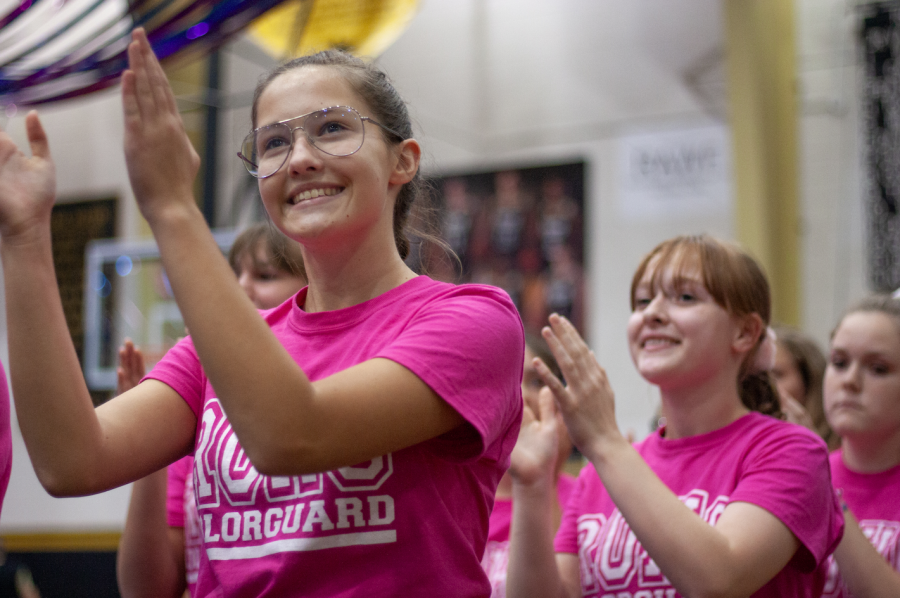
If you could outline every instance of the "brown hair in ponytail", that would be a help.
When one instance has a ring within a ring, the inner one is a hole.
[[[413,128],[406,104],[388,78],[386,74],[373,65],[347,53],[337,50],[328,50],[311,55],[299,57],[276,67],[261,78],[254,93],[251,111],[251,123],[253,128],[257,127],[257,110],[259,99],[269,84],[281,75],[296,69],[312,66],[333,68],[341,74],[353,89],[366,103],[372,111],[371,117],[395,133],[394,134],[378,127],[386,142],[396,144],[404,140],[413,138]],[[393,212],[393,228],[395,244],[402,259],[406,259],[410,252],[410,235],[434,243],[446,250],[453,251],[433,232],[436,227],[429,224],[428,203],[426,196],[429,189],[420,172],[416,172],[414,177],[401,188],[397,196]],[[414,225],[410,217],[414,204],[419,204],[419,217]]]

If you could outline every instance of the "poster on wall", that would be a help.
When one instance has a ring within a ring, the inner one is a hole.
[[[900,287],[900,169],[896,168],[900,160],[900,61],[895,59],[900,53],[900,2],[895,1],[860,7],[861,40],[863,59],[863,107],[867,161],[867,194],[866,199],[869,277],[872,288],[877,291],[891,291]]]
[[[548,316],[553,312],[566,316],[582,331],[584,320],[584,187],[585,163],[577,163],[451,175],[432,179],[436,211],[433,219],[438,226],[440,235],[458,257],[458,261],[431,244],[415,244],[409,261],[412,266],[439,280],[488,284],[503,288],[517,305],[527,330],[536,331],[546,324]]]

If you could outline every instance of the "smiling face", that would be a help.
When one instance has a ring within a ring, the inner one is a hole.
[[[354,239],[365,239],[372,233],[393,236],[392,228],[394,200],[401,185],[412,177],[400,168],[402,149],[411,139],[398,145],[388,144],[377,125],[365,123],[365,140],[360,150],[350,156],[338,157],[330,156],[310,145],[302,131],[294,131],[294,146],[284,166],[272,176],[259,181],[260,192],[265,206],[274,224],[288,236],[310,247],[318,243],[345,243]],[[371,116],[371,108],[353,89],[339,69],[325,66],[306,66],[285,72],[271,81],[262,93],[256,107],[256,127],[271,124],[324,108],[341,105],[353,107],[363,116]]]
[[[635,288],[634,309],[628,323],[628,339],[631,356],[638,370],[646,380],[663,388],[674,388],[699,384],[718,375],[725,368],[737,364],[733,343],[740,330],[737,320],[716,302],[704,285],[698,266],[675,269],[666,265],[658,274],[652,262]]]
[[[894,318],[878,311],[857,311],[846,315],[833,335],[824,384],[824,401],[828,422],[837,434],[845,438],[864,437],[873,441],[900,434],[900,328]]]

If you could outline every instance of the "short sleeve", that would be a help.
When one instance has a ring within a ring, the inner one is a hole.
[[[186,456],[171,464],[167,469],[167,523],[169,527],[185,527],[184,495],[187,476],[191,474],[191,470],[193,462],[193,456]]]
[[[801,548],[795,557],[798,568],[805,572],[813,571],[835,549],[843,534],[843,519],[840,507],[832,488],[827,448],[823,441],[812,433],[798,426],[780,424],[784,432],[755,445],[755,454],[745,462],[745,468],[740,473],[741,479],[731,495],[731,502],[747,502],[767,510],[779,519],[799,540]]]
[[[378,356],[395,361],[413,372],[459,413],[478,433],[481,442],[476,454],[459,455],[464,460],[482,455],[499,440],[506,444],[510,427],[515,426],[514,444],[522,411],[521,385],[524,357],[524,334],[521,321],[515,307],[507,295],[497,288],[480,285],[461,285],[421,306],[402,333],[391,343],[379,352]]]
[[[151,370],[143,379],[153,379],[163,382],[175,390],[187,403],[198,419],[202,410],[203,396],[206,380],[200,361],[190,337],[185,337],[175,344]]]

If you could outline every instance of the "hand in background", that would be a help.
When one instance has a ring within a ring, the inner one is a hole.
[[[118,354],[119,364],[117,370],[117,395],[125,392],[135,387],[143,377],[145,373],[145,366],[143,356],[140,350],[134,345],[130,339],[126,339],[122,347],[120,347]]]
[[[543,479],[553,481],[558,451],[558,433],[556,410],[551,392],[546,387],[541,390],[535,412],[529,404],[524,406],[522,423],[519,435],[511,457],[510,474],[514,481],[525,484],[531,484]]]
[[[565,386],[543,363],[537,365],[538,374],[552,392],[573,442],[586,457],[596,454],[592,447],[597,443],[608,438],[624,440],[616,424],[614,394],[604,370],[572,324],[566,319],[555,314],[550,316],[550,326],[543,329],[542,334],[555,357],[566,382]]]

